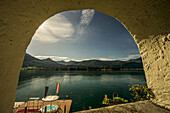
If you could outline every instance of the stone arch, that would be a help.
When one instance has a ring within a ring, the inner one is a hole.
[[[0,53],[1,51],[0,60],[0,110],[7,113],[12,111],[13,104],[15,100],[15,96],[18,80],[20,70],[24,57],[26,49],[31,40],[31,38],[40,24],[50,17],[57,13],[64,11],[72,10],[87,9],[94,9],[98,11],[102,12],[113,17],[117,19],[128,29],[135,40],[139,48],[142,58],[147,81],[148,86],[153,90],[155,97],[152,102],[160,106],[170,109],[170,72],[169,68],[170,66],[169,62],[170,54],[170,27],[169,29],[170,24],[168,21],[170,18],[169,7],[168,9],[169,0],[141,0],[99,0],[101,1],[95,0],[9,0],[1,0],[0,3],[1,7],[0,8]]]

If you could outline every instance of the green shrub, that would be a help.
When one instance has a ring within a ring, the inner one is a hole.
[[[130,90],[132,97],[133,95],[133,99],[130,100],[134,102],[135,101],[140,101],[149,100],[151,97],[150,93],[151,95],[151,89],[146,86],[147,85],[143,85],[135,84],[137,85],[132,85],[130,88],[130,86],[129,84],[130,89],[129,87],[129,92]]]

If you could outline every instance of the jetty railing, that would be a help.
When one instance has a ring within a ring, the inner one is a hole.
[[[49,106],[56,105],[60,108],[61,103],[56,101],[46,101],[38,100],[34,100],[32,101],[27,101],[20,105],[16,106],[16,108],[14,108],[13,112],[15,113],[26,112],[24,113],[29,112],[35,112],[33,113],[39,112],[40,109],[48,105],[48,106],[51,105]],[[46,111],[41,111],[44,112]]]

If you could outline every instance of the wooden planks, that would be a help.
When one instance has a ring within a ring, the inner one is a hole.
[[[55,113],[64,113],[64,111],[66,111],[65,113],[69,113],[70,111],[71,106],[72,102],[72,100],[61,100],[49,101],[35,100],[34,101],[20,102],[15,102],[14,108],[13,111],[15,113],[18,111],[22,110],[23,109],[27,106],[29,110],[30,109],[39,109],[45,106],[50,105],[57,105],[61,108]],[[35,111],[34,113],[36,113]]]

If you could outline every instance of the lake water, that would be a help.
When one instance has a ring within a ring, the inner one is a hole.
[[[40,97],[42,98],[44,94],[44,90],[45,86],[49,87],[48,95],[52,95],[55,94],[56,88],[56,83],[60,83],[60,89],[59,93],[60,99],[66,99],[71,98],[73,102],[72,104],[71,111],[78,111],[83,110],[83,104],[87,110],[90,106],[93,108],[103,107],[102,102],[105,94],[107,94],[108,98],[112,98],[112,96],[113,92],[117,92],[121,97],[125,99],[129,99],[131,98],[128,90],[128,85],[138,84],[145,85],[146,85],[145,75],[143,70],[127,71],[59,71],[35,71],[29,70],[31,71],[21,71],[20,74],[18,86],[16,94],[16,101],[19,102],[28,100],[29,97]],[[65,96],[68,95],[68,97]]]

